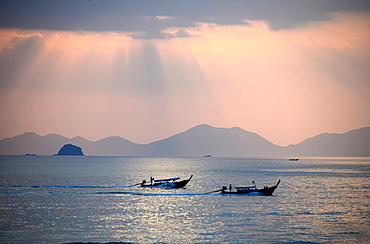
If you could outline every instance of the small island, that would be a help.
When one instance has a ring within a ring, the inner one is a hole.
[[[53,154],[56,156],[62,156],[60,155],[66,156],[64,155],[73,156],[84,156],[84,155],[81,148],[77,146],[70,144],[66,144],[59,150],[58,154]]]

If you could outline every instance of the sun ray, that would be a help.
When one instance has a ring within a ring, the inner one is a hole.
[[[338,13],[330,20],[312,23],[295,29],[274,31],[263,21],[247,21],[249,25],[231,26],[222,26],[215,24],[199,24],[193,27],[180,29],[188,35],[175,38],[161,39],[134,39],[132,33],[29,30],[0,30],[0,52],[1,72],[0,97],[2,117],[10,118],[1,123],[1,137],[16,135],[29,130],[42,134],[53,132],[73,136],[80,135],[98,140],[108,135],[119,135],[137,142],[145,143],[177,133],[196,125],[206,123],[215,126],[231,127],[238,126],[257,133],[274,142],[283,145],[294,143],[324,131],[340,132],[368,125],[370,121],[369,100],[369,41],[368,14],[348,14]],[[167,29],[163,33],[173,37],[179,33],[177,29]],[[91,121],[96,125],[85,125]]]

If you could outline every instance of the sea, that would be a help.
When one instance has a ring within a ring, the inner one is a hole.
[[[169,243],[271,243],[275,244],[358,243],[370,243],[370,158],[301,158],[297,161],[291,161],[287,158],[202,157],[126,157],[70,156],[0,156],[0,243]],[[223,195],[216,191],[225,186],[251,186],[253,180],[258,188],[275,185],[280,178],[281,182],[272,196],[240,195]],[[194,176],[185,189],[143,188],[137,185],[144,180],[177,177],[188,179],[190,175]]]

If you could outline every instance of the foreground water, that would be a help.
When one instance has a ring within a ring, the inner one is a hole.
[[[61,243],[84,242],[104,243],[112,242],[147,243],[370,243],[370,179],[370,158],[317,158],[301,159],[297,162],[291,162],[286,159],[236,158],[195,158],[95,157],[11,156],[0,156],[0,243]],[[281,182],[273,196],[254,196],[222,195],[217,193],[205,194],[230,183],[241,186],[250,185],[253,179],[259,187],[275,184],[279,178]],[[132,185],[152,176],[156,178],[176,177],[187,178],[192,174],[195,176],[185,189],[177,189],[143,188]]]

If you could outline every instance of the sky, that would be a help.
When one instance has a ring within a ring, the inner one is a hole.
[[[34,132],[40,135],[58,134],[71,138],[78,136],[94,141],[110,136],[119,136],[136,143],[144,144],[164,139],[200,124],[229,128],[236,127],[255,133],[280,146],[295,144],[322,133],[344,133],[350,130],[370,126],[370,1],[342,0],[310,0],[240,1],[198,0],[178,1],[156,0],[139,1],[61,0],[0,0],[0,139],[12,137],[27,132]]]

